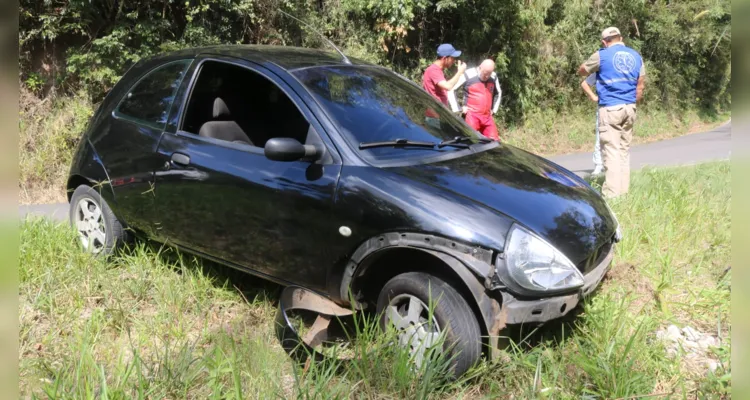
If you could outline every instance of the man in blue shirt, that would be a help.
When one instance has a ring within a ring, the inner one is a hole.
[[[593,54],[579,67],[578,74],[584,77],[595,72],[599,110],[599,130],[605,174],[605,181],[602,188],[603,195],[609,199],[628,192],[630,179],[630,160],[629,151],[633,133],[633,128],[636,118],[636,103],[640,102],[645,84],[645,66],[639,53],[623,43],[619,29],[610,26],[602,32],[602,48]]]

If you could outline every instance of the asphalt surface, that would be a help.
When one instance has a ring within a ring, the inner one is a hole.
[[[711,131],[687,135],[662,141],[631,147],[631,170],[637,170],[647,166],[661,167],[666,166],[687,165],[710,161],[729,159],[731,152],[731,121]],[[57,221],[68,221],[68,203],[63,203],[51,204],[27,205],[19,206],[19,214],[22,219],[28,216],[45,216]],[[581,176],[587,176],[593,169],[592,152],[587,152],[551,157],[550,159],[577,174]],[[592,148],[594,143],[592,136]]]
[[[647,166],[662,167],[666,166],[687,165],[710,161],[729,159],[731,151],[731,121],[711,131],[687,135],[671,139],[631,147],[631,170],[638,170]],[[550,157],[552,161],[559,164],[577,174],[583,176],[590,174],[593,170],[594,166],[592,157],[594,141],[592,136],[592,152],[580,153]]]

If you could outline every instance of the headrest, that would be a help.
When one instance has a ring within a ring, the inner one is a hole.
[[[212,113],[213,118],[228,118],[230,115],[230,111],[227,105],[222,99],[217,97],[214,102],[213,107],[213,115]]]

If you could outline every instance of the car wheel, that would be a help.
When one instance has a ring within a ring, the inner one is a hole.
[[[417,366],[420,367],[426,350],[444,333],[443,351],[447,352],[447,356],[452,359],[451,371],[457,378],[477,362],[481,356],[481,336],[479,324],[466,300],[450,285],[441,279],[426,273],[418,272],[410,272],[396,276],[385,284],[378,298],[377,309],[383,329],[391,324],[397,329],[400,345],[408,348]],[[430,299],[433,304],[432,321],[428,321]]]
[[[76,231],[83,249],[94,254],[110,255],[127,239],[126,232],[121,223],[116,217],[104,199],[91,187],[83,184],[76,189],[71,197],[70,206],[70,224]]]

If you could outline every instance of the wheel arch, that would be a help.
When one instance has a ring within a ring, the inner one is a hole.
[[[340,294],[342,300],[353,299],[357,308],[376,299],[378,294],[388,280],[402,273],[411,272],[426,272],[439,277],[453,286],[466,300],[479,323],[483,340],[483,350],[487,355],[487,349],[496,347],[496,341],[490,339],[491,335],[496,337],[505,324],[504,312],[501,307],[502,297],[498,294],[497,299],[490,295],[485,282],[494,272],[491,267],[492,251],[430,235],[402,233],[378,236],[363,244],[350,262],[341,283]]]
[[[68,202],[70,202],[74,191],[80,186],[85,185],[91,185],[91,181],[79,174],[74,174],[69,177],[67,182],[66,189],[66,194]]]
[[[111,185],[107,171],[100,158],[90,141],[84,139],[81,143],[75,156],[71,166],[71,170],[66,185],[66,196],[69,203],[74,190],[81,185],[88,185],[95,189],[107,202],[112,203],[115,198],[113,189]]]

